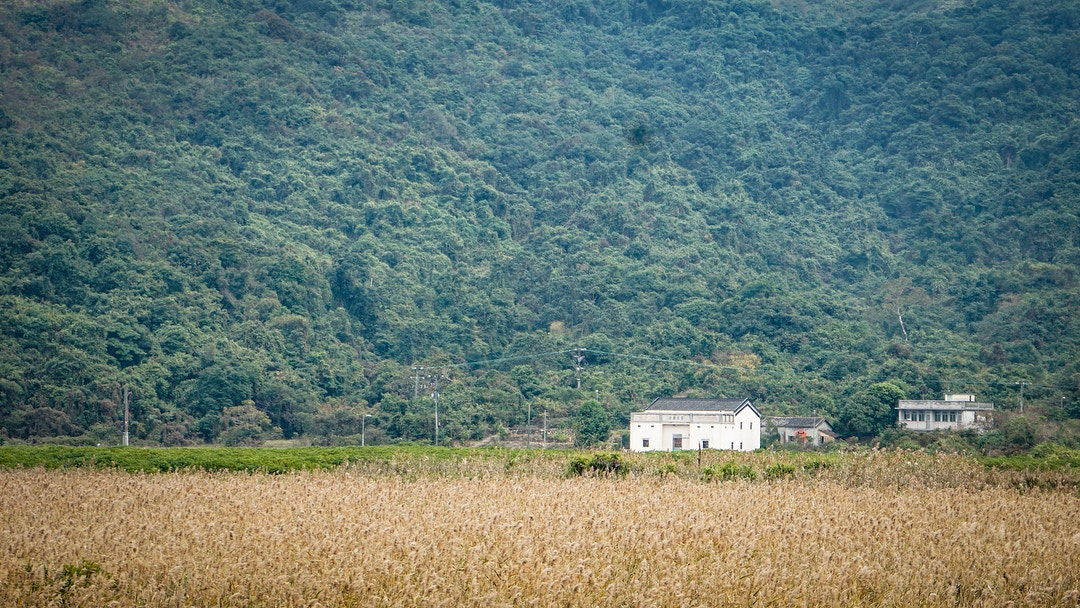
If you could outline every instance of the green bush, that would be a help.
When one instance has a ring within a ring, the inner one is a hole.
[[[571,460],[568,466],[568,475],[575,476],[594,475],[608,477],[616,476],[623,477],[629,472],[629,466],[618,454],[610,453],[602,453],[587,457],[576,457]]]
[[[739,479],[744,479],[748,481],[754,481],[757,477],[757,471],[753,468],[747,465],[739,465],[732,461],[728,461],[720,465],[710,465],[704,468],[702,472],[703,479],[710,482],[715,481],[723,481]]]
[[[837,466],[839,461],[834,455],[819,455],[804,460],[799,466],[803,471],[810,472],[814,472],[833,468]]]
[[[770,480],[788,477],[794,475],[796,469],[794,465],[787,463],[776,463],[765,468],[765,478]]]

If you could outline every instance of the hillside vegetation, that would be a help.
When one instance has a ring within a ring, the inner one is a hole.
[[[132,390],[133,440],[144,444],[243,443],[306,437],[326,442],[432,441],[437,394],[441,443],[474,441],[545,416],[553,434],[570,425],[584,400],[596,399],[615,430],[656,395],[747,396],[768,413],[825,413],[844,436],[873,437],[892,421],[895,399],[969,391],[1007,411],[1025,406],[1067,443],[1080,415],[1080,146],[1080,2],[1073,0],[934,1],[578,0],[294,0],[8,0],[0,21],[0,438],[118,443],[124,386]],[[1019,444],[1040,438],[1015,421],[1002,431]]]

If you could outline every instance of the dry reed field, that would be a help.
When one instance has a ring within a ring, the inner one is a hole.
[[[0,469],[0,606],[975,606],[1077,606],[1080,595],[1080,499],[1075,490],[1017,488],[962,473],[939,484],[890,479],[877,483],[857,466],[830,478],[710,483],[673,476],[643,475],[609,478],[517,474],[465,476],[378,474],[355,468],[281,474],[187,472],[143,475],[85,468],[60,470]]]

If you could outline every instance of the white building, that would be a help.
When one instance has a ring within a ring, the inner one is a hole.
[[[976,402],[974,394],[947,394],[944,400],[900,400],[898,404],[898,425],[913,430],[962,430],[967,429],[984,430],[989,424],[989,413],[993,411],[993,403]]]
[[[657,398],[642,412],[631,414],[630,429],[630,450],[635,451],[667,451],[683,449],[724,449],[750,451],[760,448],[761,415],[748,399],[713,399]]]

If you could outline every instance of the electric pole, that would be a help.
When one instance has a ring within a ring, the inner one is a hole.
[[[528,403],[527,424],[527,449],[531,447],[531,399]]]
[[[572,357],[575,362],[576,388],[580,389],[581,372],[584,370],[584,364],[585,356],[582,348],[576,348]]]
[[[123,444],[125,446],[129,446],[129,428],[130,412],[129,408],[130,390],[126,387],[123,388],[124,410],[124,421]]]
[[[435,410],[435,414],[434,445],[438,446],[438,437],[439,427],[438,412],[439,384],[441,380],[449,381],[450,379],[445,375],[437,375],[428,377],[433,380],[433,391],[432,396],[434,400]]]
[[[1023,415],[1024,411],[1023,391],[1026,383],[1025,381],[1021,381],[1017,383],[1020,387],[1019,398],[1019,402],[1020,414]]]
[[[412,369],[414,373],[413,377],[414,381],[414,391],[413,400],[415,401],[418,397],[418,393],[420,376],[419,374],[424,370],[424,366],[418,366],[414,365]]]

